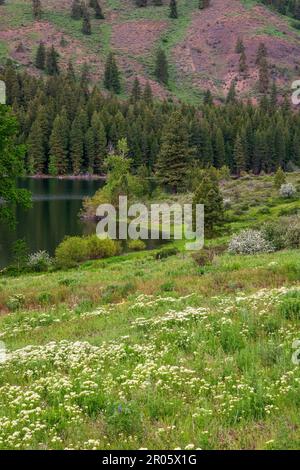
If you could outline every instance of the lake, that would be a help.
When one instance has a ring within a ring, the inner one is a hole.
[[[93,195],[103,184],[103,180],[71,179],[58,179],[54,178],[44,179],[24,178],[18,182],[19,187],[29,189],[32,193],[33,204],[31,209],[25,210],[18,208],[16,211],[17,226],[16,231],[10,231],[7,227],[0,225],[0,267],[6,266],[11,261],[11,249],[13,242],[17,239],[25,239],[28,245],[30,253],[40,250],[46,250],[53,256],[56,247],[63,239],[66,235],[81,235],[95,232],[95,224],[81,221],[78,216],[84,197]]]

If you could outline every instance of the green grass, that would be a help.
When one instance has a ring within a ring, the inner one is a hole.
[[[291,361],[296,352],[293,344],[300,336],[300,264],[299,249],[253,256],[234,256],[225,252],[214,259],[211,265],[199,267],[181,243],[177,243],[181,253],[161,261],[156,260],[153,252],[131,253],[106,260],[90,261],[73,270],[0,279],[0,337],[10,354],[8,361],[0,365],[0,448],[24,448],[173,449],[177,448],[226,449],[298,449],[300,437],[300,367]],[[243,206],[242,214],[233,222],[227,224],[224,233],[209,241],[209,245],[220,245],[228,240],[229,232],[276,218],[283,209],[299,208],[299,200],[286,202],[278,198],[270,177],[260,177],[227,182],[222,190],[232,198],[231,216]],[[287,178],[296,184],[300,174],[292,174]],[[268,208],[271,213],[258,212],[262,208]]]

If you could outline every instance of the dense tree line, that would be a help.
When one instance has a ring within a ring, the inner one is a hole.
[[[115,94],[103,95],[97,87],[90,89],[87,73],[84,69],[80,78],[76,77],[71,66],[66,74],[49,76],[45,79],[37,79],[15,69],[13,65],[7,65],[0,76],[6,82],[8,103],[12,106],[20,124],[18,142],[27,144],[26,171],[30,174],[43,173],[58,174],[101,173],[105,171],[103,164],[105,157],[116,147],[119,140],[123,138],[127,139],[134,168],[144,166],[149,172],[157,175],[163,183],[170,183],[175,190],[180,187],[187,171],[191,166],[204,167],[212,165],[219,168],[225,165],[229,167],[232,173],[239,174],[244,171],[271,172],[280,166],[285,169],[293,166],[300,166],[300,114],[286,102],[278,106],[275,88],[269,96],[264,96],[259,106],[238,102],[232,86],[224,105],[215,106],[209,92],[205,96],[204,104],[200,107],[166,101],[154,102],[150,86],[143,87],[135,79],[129,100],[119,100]]]

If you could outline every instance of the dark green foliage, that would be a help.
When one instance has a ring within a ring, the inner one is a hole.
[[[204,204],[205,226],[205,233],[209,235],[213,232],[214,227],[220,225],[224,220],[224,213],[223,200],[217,179],[212,171],[208,170],[205,171],[201,180],[199,186],[194,195],[193,201],[194,215],[194,220],[195,222],[196,206],[198,204]]]
[[[191,150],[189,147],[187,127],[180,113],[176,111],[170,116],[169,120],[163,128],[161,149],[158,158],[156,169],[156,176],[160,183],[175,192],[183,188],[188,167],[191,154]]]
[[[158,49],[156,57],[156,60],[155,75],[158,81],[163,84],[167,85],[168,83],[169,78],[168,65],[167,58],[165,53],[162,49]]]
[[[120,93],[121,89],[120,79],[120,75],[116,61],[113,53],[110,53],[107,59],[106,63],[104,79],[104,85],[106,89],[113,92],[117,94]]]
[[[18,128],[16,118],[12,115],[10,110],[5,106],[0,104],[0,201],[0,220],[14,226],[15,222],[15,208],[17,204],[24,207],[29,207],[30,203],[30,194],[24,190],[16,188],[16,178],[23,175],[23,167],[25,148],[15,144],[15,140]]]
[[[153,172],[161,167],[160,176],[162,184],[167,184],[177,175],[175,179],[179,178],[173,189],[184,187],[187,167],[204,168],[213,165],[220,169],[224,164],[235,174],[251,170],[258,175],[261,171],[274,172],[280,166],[284,171],[300,163],[300,119],[299,112],[274,99],[268,98],[255,107],[238,101],[233,84],[228,97],[228,104],[214,106],[211,94],[207,92],[205,102],[201,107],[197,107],[154,100],[149,82],[144,87],[135,79],[130,99],[121,101],[111,95],[102,96],[97,87],[91,88],[88,67],[84,65],[78,78],[70,61],[67,71],[58,75],[57,53],[52,48],[47,51],[47,65],[50,73],[57,72],[42,81],[17,70],[11,63],[5,67],[0,78],[5,81],[7,88],[7,104],[12,105],[20,124],[19,142],[27,144],[26,168],[28,173],[40,173],[63,174],[72,172],[72,143],[69,136],[76,116],[80,114],[83,125],[80,131],[80,156],[76,171],[104,174],[103,162],[107,154],[115,148],[119,139],[127,138],[134,169],[145,166],[153,179]],[[171,145],[166,145],[166,129],[177,111],[179,133],[174,125],[170,140]],[[107,72],[107,84],[113,92],[113,74]],[[180,140],[181,144],[179,155],[185,155],[181,161],[176,161],[176,147]],[[115,70],[110,57],[108,71]],[[49,62],[49,51],[54,59]],[[167,154],[174,147],[174,152]]]
[[[41,41],[40,43],[37,50],[36,56],[35,65],[38,69],[43,70],[45,69],[46,56],[46,52],[44,44]]]

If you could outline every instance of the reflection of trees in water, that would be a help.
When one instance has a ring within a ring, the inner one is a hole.
[[[16,210],[17,227],[15,232],[11,232],[6,226],[0,226],[0,266],[4,266],[9,262],[11,245],[17,239],[25,238],[31,253],[41,249],[47,250],[50,254],[54,253],[56,247],[66,235],[77,235],[94,233],[95,228],[95,224],[85,224],[79,220],[78,214],[81,208],[83,198],[94,194],[103,183],[99,181],[78,180],[36,179],[28,179],[21,180],[20,186],[29,189],[33,194],[33,207],[27,211],[20,209]]]

